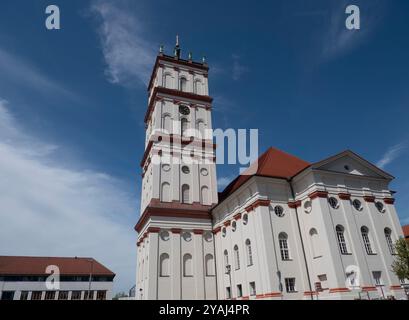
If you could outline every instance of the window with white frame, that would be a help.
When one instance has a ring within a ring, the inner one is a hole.
[[[287,293],[296,292],[295,282],[295,278],[285,278],[285,282],[286,290]]]
[[[190,189],[189,185],[185,184],[182,187],[182,203],[186,203],[185,204],[190,202],[189,197],[190,193]]]
[[[361,232],[363,241],[367,254],[374,254],[371,244],[371,242],[369,236],[369,230],[367,227],[363,226],[361,229]]]
[[[247,239],[245,243],[246,244],[247,260],[247,265],[249,266],[253,265],[253,261],[252,252],[251,243],[249,239]]]
[[[374,271],[372,272],[375,284],[376,285],[382,285],[381,271]]]
[[[344,227],[340,225],[337,225],[336,228],[336,233],[339,247],[341,254],[348,254],[348,251],[346,242],[344,234]]]
[[[181,77],[179,83],[179,90],[185,92],[187,91],[187,79],[183,77]]]
[[[235,269],[238,270],[240,269],[240,264],[239,249],[237,245],[235,245],[234,248],[234,255],[235,265]]]
[[[396,254],[395,249],[391,235],[392,232],[391,231],[389,228],[385,228],[384,231],[386,241],[388,248],[390,252],[390,254],[394,255]]]
[[[250,282],[249,285],[250,290],[248,291],[250,291],[250,295],[253,296],[257,295],[256,294],[256,286],[255,282]]]
[[[281,256],[282,260],[290,260],[290,256],[288,244],[288,237],[286,233],[283,232],[279,234],[279,244]]]

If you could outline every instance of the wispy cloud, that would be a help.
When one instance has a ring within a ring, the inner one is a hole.
[[[0,71],[1,69],[0,77],[8,83],[11,82],[15,83],[19,87],[24,87],[38,92],[43,95],[52,96],[63,96],[64,98],[68,98],[76,102],[82,101],[82,98],[45,74],[31,63],[23,58],[9,52],[4,49],[0,48]]]
[[[145,37],[147,31],[134,13],[129,8],[127,2],[122,1],[116,2],[112,2],[104,0],[94,0],[91,5],[91,11],[98,19],[99,23],[98,32],[106,65],[105,74],[110,82],[126,86],[133,86],[136,84],[147,84],[151,71],[155,54],[154,47]]]
[[[351,4],[349,0],[343,0],[341,1],[333,2],[334,4],[331,8],[329,25],[324,34],[322,50],[322,58],[325,60],[330,60],[338,57],[352,50],[367,40],[374,31],[377,25],[382,17],[381,13],[383,8],[383,3],[379,1],[373,1],[370,3],[365,3],[365,10],[363,11],[364,7],[359,5],[361,9],[361,25],[359,30],[348,30],[345,25],[345,23],[347,16],[345,12],[346,7]]]
[[[125,290],[134,284],[135,264],[135,237],[131,221],[135,221],[136,201],[125,183],[106,173],[87,169],[88,165],[83,162],[66,164],[56,160],[56,153],[65,147],[63,145],[55,146],[25,132],[24,128],[10,111],[10,107],[4,100],[0,100],[0,248],[0,254],[7,255],[85,256],[93,256],[117,273],[116,283],[117,289]]]
[[[235,54],[232,55],[233,61],[232,76],[233,80],[237,81],[238,80],[246,73],[249,71],[249,68],[241,63],[241,58],[239,55]]]
[[[402,142],[391,147],[385,152],[381,159],[377,162],[377,166],[381,168],[385,167],[393,161],[398,158],[407,147],[407,143],[406,142]]]

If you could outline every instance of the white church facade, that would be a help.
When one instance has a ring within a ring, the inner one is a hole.
[[[181,59],[178,43],[174,55],[169,57],[161,51],[157,57],[149,86],[148,108],[145,116],[146,132],[145,152],[141,162],[142,182],[141,215],[135,228],[138,233],[137,248],[137,299],[343,299],[386,297],[392,295],[399,298],[404,296],[400,281],[390,269],[395,255],[393,244],[403,234],[394,205],[393,193],[389,188],[392,176],[350,151],[345,151],[322,161],[310,163],[271,147],[250,168],[251,174],[242,174],[232,181],[222,193],[218,194],[211,116],[212,102],[208,87],[208,69],[207,63]]]

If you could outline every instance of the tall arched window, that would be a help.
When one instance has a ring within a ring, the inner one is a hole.
[[[163,277],[168,277],[170,274],[170,263],[169,254],[165,253],[162,253],[160,256],[160,276]]]
[[[202,95],[202,82],[198,79],[199,80],[195,80],[194,85],[194,93],[200,95]]]
[[[311,246],[314,259],[316,257],[322,256],[321,255],[319,239],[319,236],[317,230],[314,228],[312,228],[309,233],[310,235]]]
[[[172,78],[171,74],[165,74],[164,77],[164,81],[163,81],[165,89],[166,88],[171,88],[172,90]]]
[[[165,114],[163,117],[162,126],[162,128],[165,132],[170,134],[172,130],[171,125],[172,121],[171,120],[171,116],[169,114]]]
[[[198,120],[196,124],[196,129],[199,135],[200,135],[200,139],[204,139],[206,138],[205,135],[205,124],[203,120]]]
[[[252,252],[251,243],[249,239],[247,239],[245,243],[246,247],[247,259],[247,265],[249,266],[253,265],[253,261]]]
[[[204,205],[208,205],[210,204],[209,197],[209,190],[207,186],[203,186],[201,189],[201,203]]]
[[[213,255],[209,254],[208,253],[205,257],[206,272],[206,276],[213,276],[215,275],[214,260]]]
[[[189,185],[185,184],[182,187],[182,203],[190,203],[190,198],[189,200],[190,193],[190,189]]]
[[[362,226],[364,227],[361,227],[361,233],[363,241],[367,254],[372,254],[374,253],[372,248],[369,236],[369,230],[366,226]]]
[[[348,250],[344,234],[344,227],[340,225],[337,225],[336,228],[336,233],[339,247],[341,254],[348,254]]]
[[[190,254],[185,254],[183,257],[183,273],[185,277],[189,277],[193,276],[193,270],[192,255]]]
[[[279,234],[279,243],[281,256],[282,260],[290,260],[290,256],[288,244],[288,237],[286,233],[283,232]]]
[[[160,195],[162,203],[163,202],[170,202],[171,200],[170,192],[171,192],[170,188],[170,184],[166,182],[165,182],[163,183],[162,184],[161,191],[161,195]]]
[[[228,252],[226,249],[224,252],[224,258],[225,266],[226,268],[229,264],[229,261]]]
[[[179,90],[185,92],[187,91],[187,82],[186,78],[182,77],[181,76],[179,83],[180,83],[179,86]]]
[[[386,241],[388,248],[390,252],[390,254],[394,255],[396,254],[395,249],[391,235],[392,232],[391,231],[389,228],[385,228],[384,231]]]
[[[235,268],[236,270],[240,269],[240,263],[239,250],[237,245],[235,245],[234,248],[234,252]]]
[[[185,136],[187,132],[188,128],[188,120],[186,118],[182,118],[181,121],[181,136]]]

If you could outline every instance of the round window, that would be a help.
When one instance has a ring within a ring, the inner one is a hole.
[[[190,114],[190,110],[189,107],[185,105],[181,105],[180,107],[179,105],[179,112],[183,115],[188,115]]]
[[[207,176],[208,174],[208,170],[206,168],[202,168],[200,171],[203,176]]]
[[[160,234],[161,239],[164,241],[168,241],[169,239],[169,232],[167,231],[161,231]]]
[[[226,229],[224,226],[222,229],[222,236],[225,237],[226,235]]]
[[[284,210],[282,206],[276,205],[278,206],[275,206],[274,210],[275,214],[279,217],[283,217],[284,215]]]
[[[248,215],[246,214],[245,213],[242,217],[243,221],[243,224],[246,225],[247,225],[248,221]]]
[[[352,201],[352,203],[355,209],[359,211],[363,210],[362,209],[362,204],[360,200],[356,199]]]
[[[236,232],[237,224],[234,220],[232,223],[232,229],[233,233],[235,230]]]
[[[309,200],[308,200],[304,202],[304,210],[306,213],[310,213],[312,210],[312,202]]]
[[[379,212],[384,213],[385,211],[385,209],[383,203],[379,201],[378,200],[375,204],[376,207]]]
[[[338,200],[334,197],[330,197],[328,200],[328,201],[330,205],[333,209],[337,209],[339,205],[338,202]]]
[[[168,172],[170,169],[170,165],[168,164],[164,164],[163,163],[162,168],[165,172]]]
[[[213,236],[211,232],[205,232],[203,236],[206,242],[211,242],[213,240]]]
[[[189,167],[185,166],[182,167],[182,172],[186,174],[189,174],[190,172],[190,171]]]
[[[192,240],[192,236],[190,232],[184,232],[182,236],[184,240],[188,242]]]

